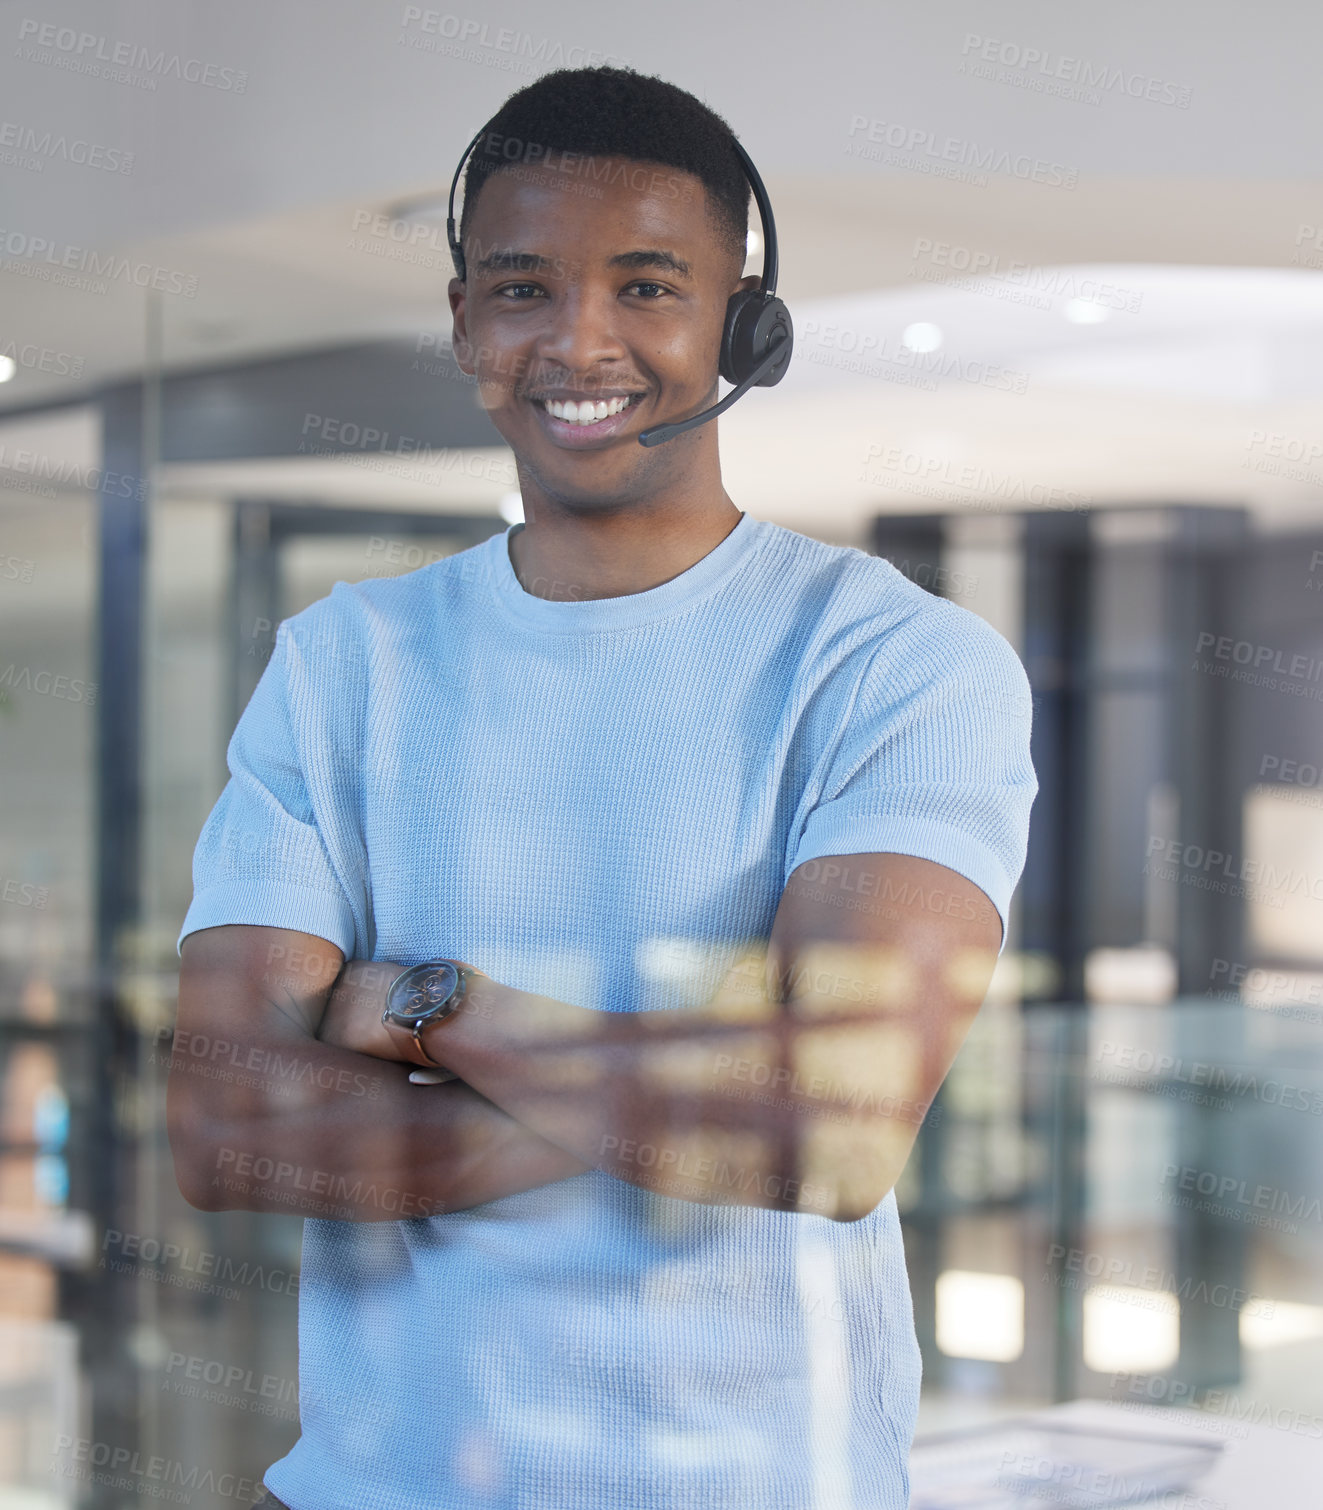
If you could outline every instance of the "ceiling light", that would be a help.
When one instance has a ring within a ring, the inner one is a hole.
[[[902,333],[901,342],[906,349],[919,353],[935,351],[942,345],[943,338],[941,329],[937,325],[927,322],[917,322],[906,327]]]
[[[449,194],[438,192],[396,202],[386,207],[384,213],[388,220],[412,224],[445,225],[448,213]]]
[[[1323,1307],[1305,1304],[1256,1299],[1253,1305],[1259,1308],[1245,1307],[1240,1310],[1239,1331],[1242,1346],[1251,1349],[1262,1349],[1316,1338],[1323,1334]]]
[[[17,365],[14,359],[8,356],[0,355],[0,383],[9,381],[16,375]]]
[[[1175,1365],[1180,1351],[1180,1307],[1175,1293],[1127,1286],[1090,1286],[1083,1298],[1082,1354],[1085,1366],[1096,1372],[1160,1372]]]
[[[1111,310],[1096,301],[1077,297],[1067,301],[1063,310],[1066,320],[1078,324],[1096,324],[1104,322],[1110,318]]]
[[[1014,1276],[955,1270],[948,1270],[939,1275],[935,1285],[937,1346],[946,1356],[998,1362],[1012,1362],[1023,1354],[1025,1337],[1023,1281]]]

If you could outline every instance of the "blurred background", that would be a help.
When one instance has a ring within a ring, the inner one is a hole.
[[[286,618],[343,581],[408,571],[486,538],[521,517],[512,461],[450,356],[444,197],[463,145],[509,93],[551,68],[623,63],[689,88],[726,117],[762,170],[775,210],[797,354],[782,384],[749,394],[720,422],[726,490],[750,514],[873,553],[992,623],[1021,653],[1034,689],[1038,798],[1016,917],[993,989],[898,1188],[925,1372],[921,1434],[1081,1400],[1203,1434],[1260,1494],[1323,1456],[1323,114],[1316,73],[1323,17],[1306,3],[1115,5],[1072,14],[1040,3],[722,8],[680,0],[655,13],[505,0],[454,11],[403,4],[5,0],[0,6],[0,1464],[1,1510],[139,1504],[152,1453],[179,1465],[174,1499],[232,1504],[297,1437],[298,1219],[191,1210],[177,1193],[164,1132],[164,1085],[193,845],[225,779],[224,746]]]

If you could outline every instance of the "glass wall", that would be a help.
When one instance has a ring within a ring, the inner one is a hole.
[[[1163,715],[1206,670],[1171,660],[1170,528],[1091,525],[1089,727],[1079,832],[1095,835],[1071,862],[1085,876],[1084,992],[1062,1001],[1069,949],[1020,911],[990,996],[933,1110],[898,1188],[925,1375],[922,1427],[926,1433],[1069,1399],[1172,1408],[1174,1419],[1228,1442],[1267,1422],[1309,1439],[1323,1429],[1321,958],[1308,900],[1314,784],[1286,695],[1242,682],[1230,731],[1241,810],[1219,819],[1242,827],[1255,881],[1244,888],[1248,933],[1195,961],[1204,990],[1177,989],[1184,937],[1205,927],[1199,896],[1227,897],[1192,840],[1169,853],[1180,796],[1195,775]],[[480,500],[468,514],[201,495],[184,489],[151,497],[144,644],[142,926],[118,940],[113,969],[125,1040],[112,1067],[96,1063],[95,855],[97,714],[115,716],[115,698],[95,680],[97,495],[5,496],[0,733],[3,743],[4,1175],[0,1218],[9,1410],[3,1445],[7,1482],[39,1504],[82,1504],[97,1484],[51,1473],[48,1444],[62,1436],[107,1441],[253,1483],[297,1438],[297,1319],[301,1224],[295,1217],[195,1211],[178,1195],[164,1129],[164,1085],[178,971],[174,942],[191,891],[191,848],[224,779],[228,733],[269,652],[277,622],[345,581],[410,570],[506,527]],[[1015,640],[1029,665],[1049,609],[1034,593],[1033,543],[1022,520],[938,516],[935,578]],[[1313,600],[1300,597],[1288,623],[1280,587],[1307,545],[1249,539],[1232,579],[1240,622],[1277,619],[1281,639],[1308,634]],[[117,1194],[110,1220],[97,1188],[107,1178]]]
[[[450,350],[444,198],[451,156],[508,90],[618,25],[633,59],[709,96],[766,155],[797,350],[783,385],[747,396],[721,420],[723,479],[738,507],[820,540],[884,555],[911,581],[983,618],[1016,648],[1032,684],[1037,796],[1027,859],[992,987],[895,1187],[923,1368],[915,1510],[973,1506],[956,1470],[978,1457],[983,1426],[1040,1411],[1115,1435],[1158,1429],[1189,1446],[1210,1496],[1114,1494],[1166,1510],[1256,1510],[1275,1461],[1323,1465],[1323,374],[1323,249],[1308,129],[1255,49],[1268,41],[1311,66],[1304,14],[1153,37],[1160,20],[1132,14],[1085,67],[1113,79],[1097,96],[1040,86],[1038,18],[994,43],[918,6],[858,47],[859,15],[801,15],[743,45],[773,48],[725,105],[725,12],[700,6],[668,30],[630,13],[470,20],[408,5],[399,19],[330,0],[313,26],[292,6],[160,7],[107,40],[83,1],[89,20],[17,18],[19,85],[0,122],[1,181],[32,222],[6,207],[0,235],[0,1510],[116,1510],[159,1498],[205,1510],[257,1502],[264,1471],[296,1442],[303,1223],[297,1216],[196,1210],[179,1193],[164,1118],[194,844],[227,778],[226,744],[273,652],[278,624],[344,583],[404,574],[480,543],[523,516],[513,461]],[[96,49],[136,44],[169,21],[177,62],[205,52],[194,79],[157,64],[114,78]],[[60,113],[121,146],[115,176],[58,155]],[[935,146],[948,84],[966,135]],[[1046,1461],[1062,1448],[1005,1437],[996,1449]],[[1052,1498],[1017,1481],[1000,1505]],[[1157,76],[1162,49],[1195,92]],[[216,1035],[190,1051],[209,1074]]]

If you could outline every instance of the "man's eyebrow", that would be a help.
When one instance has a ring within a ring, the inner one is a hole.
[[[512,248],[505,248],[491,252],[473,264],[473,271],[478,274],[509,271],[535,272],[554,267],[557,260],[538,253],[518,251]]]
[[[692,272],[689,264],[668,251],[659,249],[643,249],[620,254],[611,258],[608,265],[637,269],[653,268],[672,272],[681,277],[688,279],[692,277]]]
[[[514,272],[539,272],[554,269],[561,260],[538,253],[519,251],[513,248],[503,248],[491,252],[473,264],[473,272],[478,275]],[[662,249],[641,249],[615,255],[608,260],[608,266],[632,269],[657,269],[670,272],[681,278],[692,279],[692,270],[690,264],[669,251]]]

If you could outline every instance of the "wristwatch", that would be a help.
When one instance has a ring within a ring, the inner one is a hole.
[[[426,1051],[420,1038],[423,1028],[454,1015],[459,1009],[465,995],[468,980],[474,971],[460,962],[446,959],[425,962],[406,968],[393,980],[388,988],[382,1022],[409,1030],[423,1062],[435,1068],[445,1070]]]

